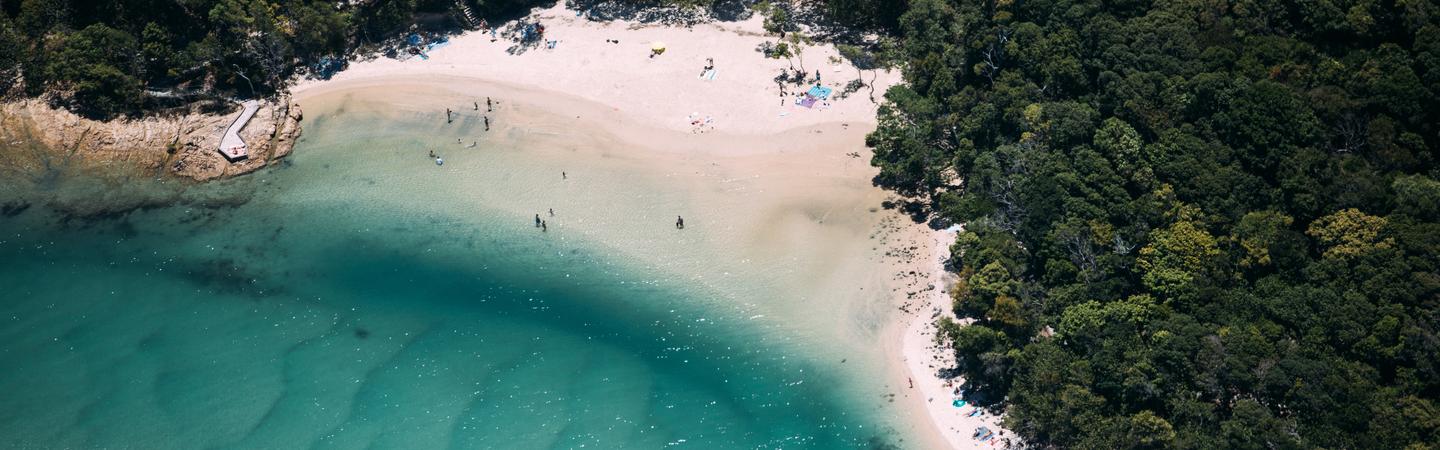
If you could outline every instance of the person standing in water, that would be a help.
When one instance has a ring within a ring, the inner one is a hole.
[[[490,122],[489,124],[488,116],[483,116],[484,122],[485,131],[489,131],[490,129]]]
[[[566,172],[564,171],[562,171],[562,180],[564,180],[568,179],[568,176]]]
[[[541,221],[541,224],[542,232],[548,232],[548,227],[545,221]]]
[[[537,227],[541,227],[543,222],[539,214],[535,214],[535,226]]]
[[[550,208],[548,212],[549,212],[549,216],[553,217],[554,215],[554,213],[553,208]]]
[[[478,111],[478,102],[472,102],[474,106],[474,110]]]
[[[453,121],[451,117],[451,115],[452,111],[448,108],[447,107],[446,113],[447,123],[452,123]]]
[[[684,223],[683,217],[679,216],[677,216],[677,220],[675,225],[677,229],[684,229],[685,226]]]
[[[490,97],[487,97],[487,112],[493,112],[493,105],[492,101]]]

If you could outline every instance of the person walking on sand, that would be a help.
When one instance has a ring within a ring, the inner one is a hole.
[[[492,101],[490,97],[487,97],[487,112],[492,112],[493,110],[493,105]]]
[[[684,229],[685,226],[684,223],[683,217],[677,215],[676,228],[679,229]]]
[[[535,214],[535,226],[537,227],[541,227],[543,222],[539,214]]]

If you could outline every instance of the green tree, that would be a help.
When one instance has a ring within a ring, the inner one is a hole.
[[[1093,142],[1101,154],[1115,162],[1116,169],[1123,173],[1134,173],[1149,165],[1146,157],[1142,153],[1142,138],[1134,128],[1117,118],[1112,117],[1105,120],[1101,128],[1097,130],[1093,138]]]
[[[1242,266],[1249,267],[1267,266],[1272,264],[1271,249],[1281,244],[1289,228],[1293,222],[1293,218],[1275,211],[1256,211],[1245,214],[1237,225],[1234,234],[1237,239],[1243,254],[1239,262]]]
[[[290,28],[296,54],[302,57],[311,58],[344,52],[349,28],[349,16],[338,11],[328,3],[317,1],[304,1],[290,8],[293,24]]]
[[[137,58],[139,46],[134,38],[123,31],[114,29],[102,24],[95,24],[63,38],[62,47],[54,54],[47,67],[48,79],[56,90],[69,93],[71,99],[81,111],[102,118],[133,111],[140,106],[144,96],[140,79],[136,76],[140,66]]]
[[[1306,234],[1318,241],[1323,250],[1324,258],[1346,259],[1366,254],[1375,250],[1389,248],[1394,245],[1393,239],[1382,236],[1382,232],[1387,223],[1386,218],[1367,215],[1352,207],[1318,219],[1307,228]]]
[[[1421,219],[1432,221],[1440,220],[1440,182],[1423,175],[1404,175],[1396,178],[1392,185],[1397,205],[1397,211]]]
[[[141,53],[146,76],[151,79],[167,77],[174,77],[179,75],[178,71],[172,68],[172,64],[175,57],[173,46],[174,37],[166,29],[154,22],[150,22],[144,28],[141,35]]]
[[[4,14],[0,14],[0,94],[8,92],[13,88],[18,80],[22,64],[25,58],[24,45],[20,33],[15,28],[13,23]]]
[[[20,5],[20,11],[16,21],[25,35],[40,38],[53,31],[66,31],[62,28],[67,25],[70,18],[71,8],[66,0],[21,0]]]
[[[1145,285],[1153,292],[1160,294],[1168,299],[1172,299],[1189,289],[1194,281],[1204,274],[1211,260],[1220,254],[1216,241],[1213,236],[1190,221],[1179,221],[1165,229],[1157,230],[1151,235],[1150,243],[1141,249],[1137,265],[1141,272]]]
[[[1176,433],[1170,423],[1149,410],[1144,410],[1130,417],[1129,424],[1129,433],[1128,440],[1134,443],[1134,448],[1167,448],[1171,447],[1176,437]]]

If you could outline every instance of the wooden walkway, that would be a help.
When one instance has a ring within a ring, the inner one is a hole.
[[[256,100],[247,100],[241,103],[243,110],[237,118],[226,130],[222,138],[219,149],[221,153],[227,160],[232,162],[248,158],[248,147],[238,134],[258,110],[260,102]]]

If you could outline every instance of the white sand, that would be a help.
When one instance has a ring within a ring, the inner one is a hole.
[[[942,316],[955,320],[947,288],[953,283],[953,276],[944,270],[943,263],[949,256],[949,245],[954,242],[956,232],[945,230],[925,233],[918,242],[922,247],[917,273],[921,273],[927,288],[918,294],[910,308],[913,314],[904,330],[901,357],[905,364],[907,376],[913,380],[915,388],[907,390],[907,396],[914,402],[922,402],[927,413],[950,447],[956,449],[1004,448],[1001,435],[1000,417],[985,413],[973,417],[968,415],[976,411],[976,407],[969,405],[957,408],[952,403],[957,388],[965,382],[959,377],[944,379],[939,376],[941,370],[956,367],[955,355],[950,345],[937,345],[935,338],[938,329],[935,324]],[[976,429],[982,426],[988,427],[997,436],[989,441],[980,441],[972,438]],[[1014,437],[1006,432],[1004,437]]]
[[[711,117],[714,130],[738,134],[762,134],[829,122],[874,122],[876,105],[869,100],[869,88],[863,88],[846,99],[831,102],[831,107],[808,109],[793,104],[793,98],[786,98],[784,106],[773,78],[786,68],[803,66],[812,75],[819,69],[823,84],[836,89],[861,76],[851,64],[830,61],[839,54],[832,46],[808,46],[793,60],[766,58],[754,49],[765,41],[777,41],[775,36],[765,36],[759,15],[743,22],[698,25],[690,29],[616,21],[608,23],[592,22],[576,16],[575,12],[559,6],[535,12],[528,18],[546,25],[546,38],[560,41],[554,50],[542,45],[515,56],[505,52],[513,43],[503,38],[492,43],[489,33],[472,32],[451,38],[449,44],[432,51],[427,61],[417,57],[403,61],[385,58],[355,63],[332,79],[339,81],[398,75],[416,76],[445,75],[471,77],[566,93],[606,105],[646,125],[690,132],[690,116]],[[900,81],[898,71],[865,71],[866,83],[875,75],[875,97],[878,102],[886,88]],[[713,58],[718,74],[713,81],[699,79],[707,58]],[[667,50],[661,55],[650,59],[652,42],[665,42]],[[298,93],[324,82],[308,80],[291,89]],[[606,43],[607,39],[618,39],[620,44]]]
[[[384,58],[356,63],[330,81],[304,81],[292,89],[301,100],[335,90],[356,88],[394,90],[397,97],[404,97],[407,85],[457,85],[473,79],[486,92],[499,89],[495,100],[581,116],[606,130],[607,139],[638,143],[621,157],[643,159],[657,170],[699,174],[686,183],[712,183],[707,167],[724,167],[724,183],[744,178],[769,181],[740,192],[770,198],[764,203],[740,197],[731,185],[709,188],[727,197],[705,203],[737,202],[753,209],[765,204],[774,217],[790,217],[747,226],[736,225],[733,218],[714,218],[716,227],[728,219],[737,237],[724,243],[762,248],[800,239],[769,236],[786,230],[775,223],[807,224],[790,234],[835,240],[822,259],[847,262],[798,272],[812,276],[828,273],[825,293],[853,289],[890,273],[862,274],[866,234],[890,233],[884,251],[920,243],[910,257],[886,262],[891,273],[889,303],[872,306],[880,311],[904,304],[902,282],[932,286],[905,305],[910,314],[881,314],[888,322],[879,336],[893,363],[889,381],[906,404],[906,422],[913,422],[922,448],[984,448],[990,445],[969,438],[980,424],[999,432],[995,417],[965,417],[974,407],[955,408],[937,369],[953,366],[953,354],[934,345],[932,324],[937,311],[948,313],[949,298],[943,291],[943,261],[954,234],[934,231],[898,218],[880,226],[865,216],[863,204],[875,207],[887,194],[868,184],[874,169],[863,166],[870,156],[861,141],[864,131],[873,129],[876,108],[866,88],[826,108],[806,109],[787,98],[783,105],[772,77],[791,64],[785,60],[767,59],[753,49],[767,38],[757,17],[745,22],[699,25],[690,29],[618,22],[595,24],[559,6],[530,15],[547,26],[547,39],[559,39],[556,49],[533,48],[521,55],[508,55],[509,40],[491,41],[488,33],[473,32],[451,38],[451,43],[430,53],[430,59],[393,60]],[[812,46],[804,51],[805,68],[812,74],[818,68],[827,84],[833,87],[858,77],[853,67],[828,61],[836,52],[832,47]],[[900,78],[897,72],[880,72],[875,83],[876,99]],[[707,58],[713,58],[719,74],[714,81],[698,79]],[[665,41],[668,51],[654,59],[648,57],[652,41]],[[701,228],[710,220],[701,210],[685,214]],[[714,119],[701,131],[690,123],[693,117]],[[804,300],[796,308],[836,307]],[[676,132],[707,133],[677,141]],[[501,129],[531,125],[508,123],[496,121]],[[821,226],[810,218],[788,216],[806,213],[819,217]],[[819,235],[837,225],[851,229]],[[565,129],[557,134],[587,133],[582,129]],[[584,106],[564,98],[573,98],[600,106]],[[830,217],[839,208],[850,217]],[[453,105],[434,105],[472,114]],[[405,105],[418,111],[430,105]],[[494,114],[502,118],[509,104]],[[890,231],[868,231],[885,225]],[[470,102],[469,95],[453,103]],[[853,150],[859,158],[842,155]]]

